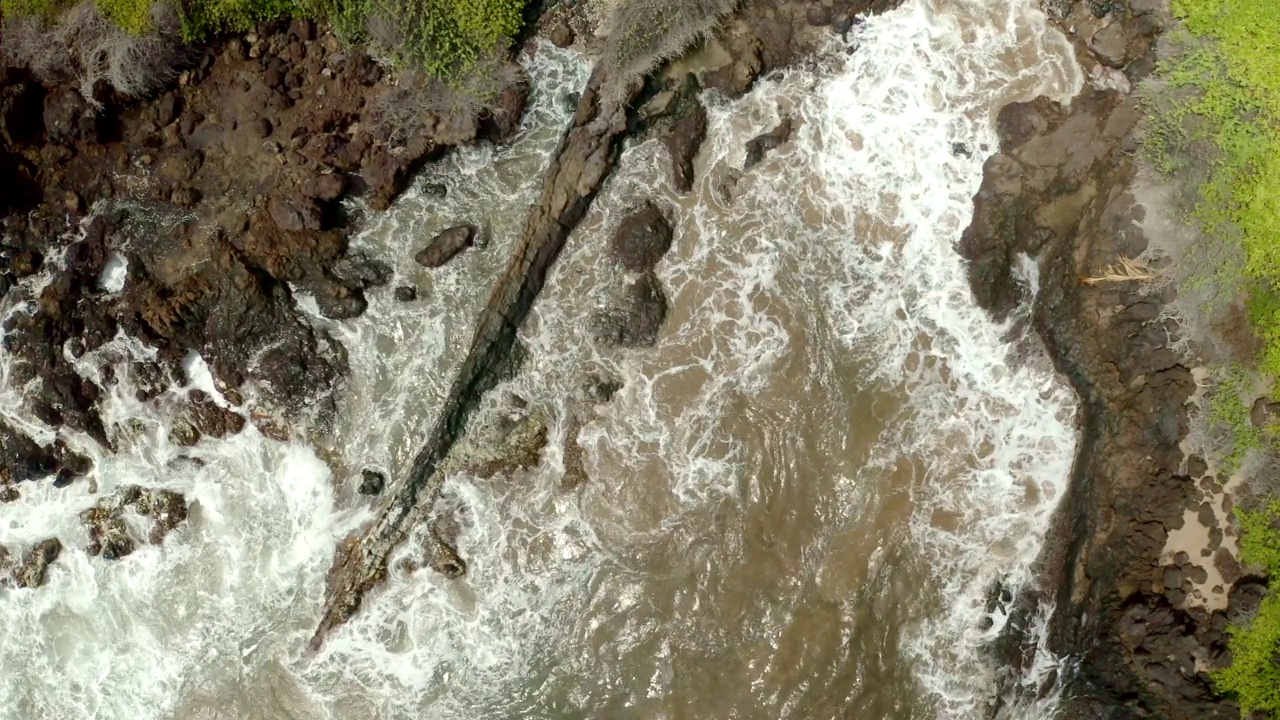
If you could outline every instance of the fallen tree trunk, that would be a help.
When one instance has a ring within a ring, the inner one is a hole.
[[[637,81],[618,99],[601,95],[604,79],[598,69],[593,74],[579,102],[572,122],[546,175],[540,200],[531,210],[508,268],[498,281],[478,321],[471,347],[447,396],[435,427],[404,480],[390,493],[376,520],[362,532],[350,536],[340,546],[329,574],[323,615],[310,646],[320,648],[328,632],[350,618],[359,608],[365,594],[385,579],[389,556],[416,525],[427,519],[438,497],[444,478],[441,468],[483,394],[495,384],[511,353],[518,331],[544,284],[572,229],[580,222],[591,202],[617,162],[628,127],[628,105],[641,89]],[[447,539],[433,529],[429,533],[431,564],[445,574],[456,576],[465,572],[465,564]]]

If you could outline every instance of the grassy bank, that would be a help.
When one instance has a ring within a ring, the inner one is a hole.
[[[1276,451],[1277,426],[1256,427],[1249,417],[1257,387],[1269,388],[1275,398],[1280,370],[1280,6],[1272,0],[1173,0],[1172,7],[1181,24],[1166,36],[1167,54],[1145,92],[1151,113],[1144,148],[1146,159],[1184,189],[1187,220],[1199,229],[1196,245],[1186,249],[1178,270],[1180,284],[1206,301],[1195,311],[1210,319],[1207,325],[1230,350],[1221,361],[1206,413],[1221,466],[1230,473],[1251,453]],[[1272,577],[1271,591],[1255,617],[1243,620],[1231,631],[1232,666],[1213,675],[1219,689],[1237,697],[1246,716],[1256,710],[1280,719],[1280,525],[1280,500],[1260,496],[1240,515],[1242,560]],[[1248,316],[1242,334],[1236,315]]]

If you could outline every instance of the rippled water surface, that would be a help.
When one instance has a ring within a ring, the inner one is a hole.
[[[402,472],[429,427],[470,339],[471,325],[512,244],[570,111],[564,97],[584,85],[589,66],[579,57],[544,46],[528,60],[536,92],[526,132],[513,147],[468,149],[427,170],[419,185],[385,215],[373,215],[355,245],[390,262],[421,299],[397,304],[388,289],[372,293],[369,313],[353,322],[323,323],[349,350],[353,370],[334,437],[318,448],[269,440],[254,431],[184,449],[167,441],[168,404],[139,405],[126,379],[105,403],[107,424],[135,422],[118,455],[96,453],[99,492],[128,484],[172,487],[193,502],[192,518],[165,542],[113,563],[87,556],[76,513],[95,502],[88,485],[26,487],[21,501],[0,506],[0,544],[21,549],[53,533],[68,545],[44,589],[0,591],[0,719],[639,718],[979,718],[991,678],[976,649],[1002,627],[1002,616],[982,623],[984,591],[997,578],[1024,583],[1072,459],[1074,399],[1034,351],[1014,359],[1009,327],[993,324],[973,305],[955,243],[968,220],[1000,105],[1039,94],[1068,97],[1080,82],[1066,45],[1024,1],[909,0],[901,9],[867,21],[849,47],[834,39],[816,68],[766,79],[740,101],[705,94],[711,121],[692,194],[672,190],[665,151],[656,141],[633,144],[569,245],[520,340],[529,353],[521,374],[491,393],[482,417],[509,411],[513,394],[550,425],[550,441],[535,469],[485,479],[457,471],[447,482],[442,511],[457,519],[470,573],[457,582],[395,563],[387,588],[316,656],[305,654],[335,542],[371,514],[354,490],[363,466]],[[585,322],[616,278],[603,250],[620,217],[645,198],[666,209],[676,228],[676,244],[657,269],[672,309],[655,348],[601,350]],[[466,220],[486,226],[489,244],[439,271],[416,267],[411,254],[437,229]],[[797,123],[791,141],[743,174],[744,144],[787,115]],[[590,401],[580,391],[587,376],[616,376],[624,386],[608,404]],[[18,412],[18,391],[5,383],[0,413],[36,434],[49,433]],[[566,450],[581,447],[587,482],[564,488]],[[191,358],[191,386],[212,387],[202,362]],[[126,337],[100,352],[147,353]],[[420,190],[432,182],[450,188],[444,200]],[[1047,715],[1041,705],[1018,710],[1027,718]]]

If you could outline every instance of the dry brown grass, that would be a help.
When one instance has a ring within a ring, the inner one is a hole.
[[[141,96],[153,92],[174,78],[184,52],[180,34],[180,19],[173,5],[166,3],[152,5],[152,30],[144,35],[133,35],[103,17],[92,0],[88,0],[68,9],[50,26],[38,17],[7,17],[0,32],[0,51],[9,63],[28,67],[45,83],[75,83],[90,103],[95,103],[94,86],[103,81],[122,95]]]
[[[651,73],[665,61],[678,55],[699,41],[737,8],[738,0],[619,0],[614,7],[609,21],[606,44],[600,61],[608,79],[604,94],[618,98],[627,86]]]
[[[1154,270],[1144,261],[1125,257],[1121,257],[1118,262],[1107,266],[1102,273],[1095,275],[1080,275],[1080,282],[1089,285],[1110,282],[1128,282],[1132,281],[1149,282],[1162,278],[1162,274]]]

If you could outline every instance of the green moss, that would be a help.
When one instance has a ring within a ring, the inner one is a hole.
[[[1232,665],[1213,673],[1213,678],[1219,690],[1233,694],[1241,705],[1242,715],[1247,717],[1254,711],[1261,711],[1273,718],[1280,718],[1280,500],[1272,500],[1264,509],[1239,513],[1242,532],[1241,543],[1241,557],[1247,563],[1264,568],[1271,577],[1269,592],[1263,601],[1256,616],[1246,625],[1229,627],[1229,645],[1232,655]]]

